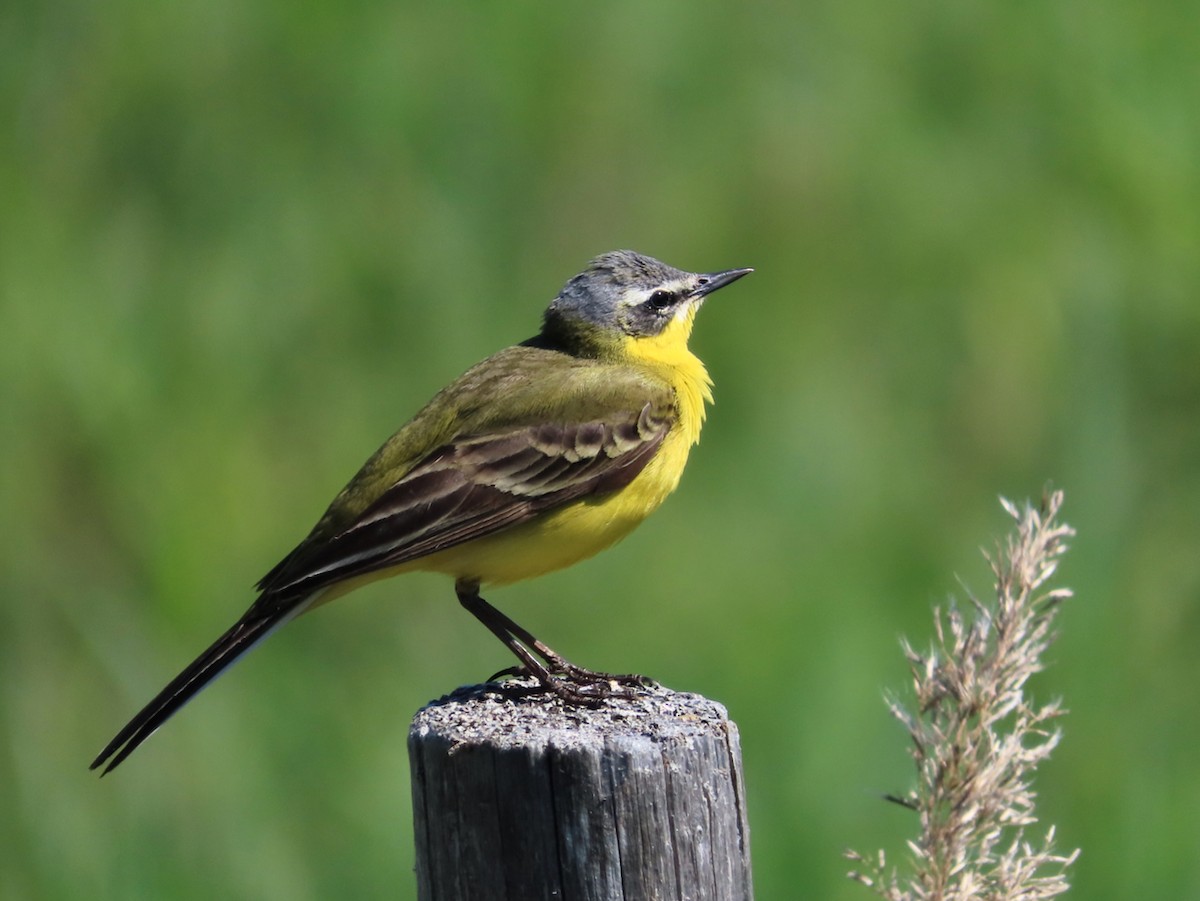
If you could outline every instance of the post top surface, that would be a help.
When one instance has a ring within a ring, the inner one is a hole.
[[[624,743],[646,741],[653,743],[728,734],[737,731],[722,705],[699,695],[674,691],[657,685],[636,690],[633,698],[610,698],[597,707],[572,707],[550,693],[523,695],[505,690],[498,684],[467,686],[424,706],[413,719],[409,739],[436,734],[453,744],[540,748],[549,745],[569,747],[609,740]],[[504,685],[521,685],[521,680],[512,680]]]

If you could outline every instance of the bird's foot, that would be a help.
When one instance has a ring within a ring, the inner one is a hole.
[[[496,673],[488,681],[504,678],[533,678],[535,684],[506,686],[506,690],[522,695],[552,693],[569,705],[594,707],[610,699],[633,699],[637,690],[657,687],[658,683],[647,677],[637,674],[617,674],[590,670],[571,663],[559,655],[552,653],[546,657],[546,666],[544,672],[532,672],[527,666],[514,666]]]
[[[568,704],[580,706],[598,706],[608,698],[635,698],[635,689],[644,689],[657,685],[653,681],[637,674],[615,674],[588,670],[571,663],[483,599],[478,593],[479,581],[461,580],[455,584],[460,603],[500,639],[521,662],[518,666],[498,672],[490,681],[503,677],[521,676],[534,679],[534,686],[514,685],[510,688],[521,694],[552,692]]]

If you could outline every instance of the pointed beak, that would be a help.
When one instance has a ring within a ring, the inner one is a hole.
[[[739,268],[701,275],[698,285],[691,293],[691,298],[700,298],[730,284],[755,270],[751,268]]]

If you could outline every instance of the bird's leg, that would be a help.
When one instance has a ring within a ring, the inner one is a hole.
[[[616,691],[616,686],[645,687],[653,683],[645,677],[634,674],[615,674],[592,671],[571,663],[481,597],[478,582],[460,580],[455,586],[459,602],[511,650],[521,663],[520,667],[496,674],[527,673],[568,703],[592,705],[607,697],[629,697],[629,692]]]

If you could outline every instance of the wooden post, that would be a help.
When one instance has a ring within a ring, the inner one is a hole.
[[[423,901],[649,901],[656,898],[701,901],[751,901],[752,887],[741,756],[737,729],[722,706],[702,697],[655,687],[637,691],[635,699],[610,699],[597,709],[565,706],[556,696],[544,694],[515,697],[492,686],[467,687],[424,708],[415,715],[409,737],[415,825],[418,896]]]

